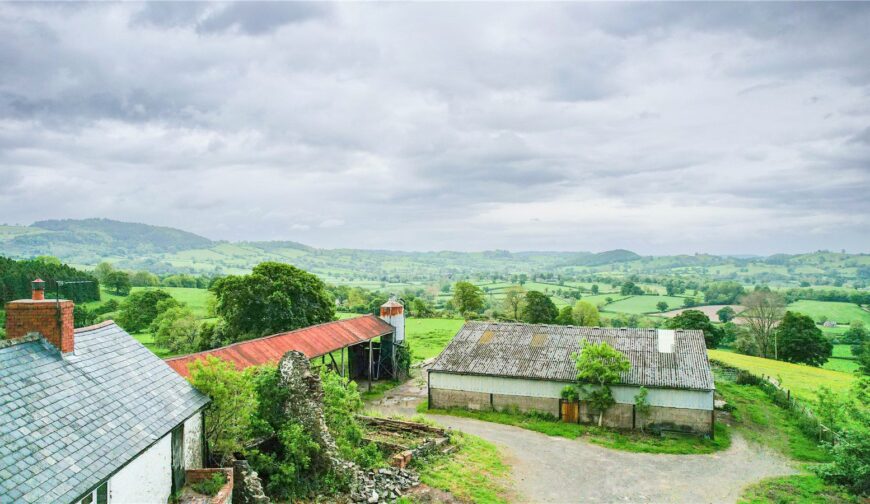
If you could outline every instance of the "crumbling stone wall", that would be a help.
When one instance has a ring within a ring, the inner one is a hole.
[[[232,500],[233,504],[270,504],[271,500],[266,496],[262,486],[262,482],[255,471],[253,471],[246,460],[236,460],[233,464],[233,476],[234,484],[232,496]]]

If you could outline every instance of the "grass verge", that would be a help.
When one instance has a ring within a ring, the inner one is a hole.
[[[745,488],[738,502],[742,504],[791,503],[821,504],[826,503],[843,504],[861,502],[858,498],[849,494],[844,490],[838,487],[827,484],[815,475],[794,475],[796,476],[777,477],[764,479]]]
[[[427,409],[424,402],[418,408],[418,412],[439,415],[447,415],[468,418],[514,426],[552,436],[574,439],[582,437],[587,441],[608,448],[632,452],[676,454],[702,454],[711,453],[727,449],[730,445],[730,433],[727,426],[721,423],[716,425],[714,439],[691,436],[669,438],[634,431],[619,431],[579,424],[567,423],[540,416],[488,411],[473,411],[456,408],[446,409]]]
[[[412,463],[414,469],[418,471],[422,482],[431,487],[449,492],[460,500],[483,504],[499,504],[508,502],[510,491],[507,485],[509,470],[509,466],[503,462],[501,454],[495,445],[475,436],[457,432],[451,436],[451,442],[459,448],[453,455],[437,455]]]
[[[792,459],[807,462],[827,462],[830,458],[826,450],[817,444],[816,440],[806,434],[801,430],[798,419],[788,411],[774,404],[766,393],[756,386],[739,384],[717,377],[716,383],[717,391],[734,409],[732,416],[734,426],[749,440],[769,447]]]

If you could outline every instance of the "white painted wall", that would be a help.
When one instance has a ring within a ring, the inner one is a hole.
[[[435,388],[520,396],[556,398],[561,397],[561,390],[570,383],[554,381],[455,374],[430,371],[429,378],[430,387]],[[648,388],[648,402],[654,406],[709,410],[713,410],[713,391],[706,391]],[[639,392],[639,387],[618,385],[610,387],[617,403],[634,404],[634,396]]]
[[[114,504],[123,504],[127,503],[136,504],[165,504],[171,493],[171,434],[167,434],[145,452],[131,462],[112,477],[109,482],[110,501]]]
[[[383,320],[395,328],[394,341],[398,344],[404,343],[405,337],[405,323],[403,309],[401,313],[394,315],[379,317]]]
[[[202,452],[203,448],[202,443],[202,412],[199,412],[184,422],[184,459],[185,469],[198,469],[202,468]]]

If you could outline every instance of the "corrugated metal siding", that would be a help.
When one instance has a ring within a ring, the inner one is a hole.
[[[429,386],[434,389],[444,389],[497,394],[533,397],[559,398],[562,389],[572,382],[471,375],[454,374],[430,371]],[[713,410],[713,391],[665,389],[649,389],[648,401],[653,406],[706,410]],[[633,404],[640,387],[634,386],[617,385],[611,387],[615,399],[618,403]]]
[[[437,359],[432,370],[456,373],[563,381],[573,381],[576,377],[576,369],[571,355],[581,349],[580,342],[584,340],[594,343],[606,342],[627,356],[631,363],[631,370],[622,376],[621,383],[642,386],[703,390],[712,390],[714,386],[702,330],[677,330],[675,334],[674,353],[658,352],[658,338],[656,329],[606,328],[479,322],[467,322]],[[531,345],[533,338],[539,343],[541,339],[539,334],[547,334],[547,339],[541,344]]]
[[[204,359],[208,356],[214,356],[233,363],[238,370],[252,366],[278,362],[285,353],[291,350],[301,351],[310,359],[353,345],[393,333],[394,327],[371,314],[357,317],[317,325],[292,331],[238,343],[212,350],[174,358],[166,359],[166,363],[182,376],[189,377],[189,365],[196,360]]]

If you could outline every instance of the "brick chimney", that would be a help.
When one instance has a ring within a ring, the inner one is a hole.
[[[5,306],[6,314],[6,339],[15,339],[34,332],[38,333],[46,340],[55,346],[63,353],[73,352],[74,348],[74,302],[67,300],[45,300],[44,295],[44,281],[37,279],[32,282],[32,298],[8,302]]]

